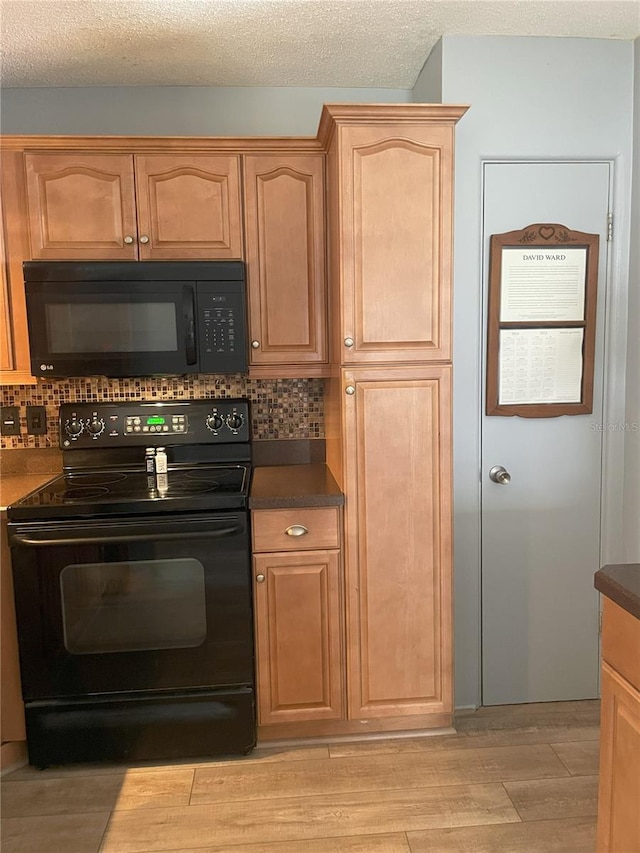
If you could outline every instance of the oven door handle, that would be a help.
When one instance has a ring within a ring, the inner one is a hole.
[[[12,543],[31,547],[56,546],[98,545],[116,543],[131,543],[154,542],[181,539],[216,539],[236,534],[242,531],[242,526],[229,526],[224,528],[195,532],[181,532],[177,531],[170,533],[152,534],[106,535],[67,537],[63,536],[57,537],[49,535],[45,538],[41,538],[22,534],[13,534]]]

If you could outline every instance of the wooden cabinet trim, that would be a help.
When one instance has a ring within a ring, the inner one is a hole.
[[[322,151],[322,144],[315,137],[202,137],[142,136],[94,136],[0,135],[0,149],[20,151],[47,151],[56,150],[69,152],[94,150],[127,153],[199,152],[204,153],[226,152],[240,154],[247,152],[270,153],[280,153],[284,151],[305,153]]]
[[[469,110],[469,105],[418,104],[408,103],[405,104],[325,104],[322,110],[317,137],[326,149],[330,146],[336,127],[352,124],[363,125],[374,125],[388,122],[392,116],[394,122],[403,123],[414,123],[418,120],[421,124],[454,125]]]

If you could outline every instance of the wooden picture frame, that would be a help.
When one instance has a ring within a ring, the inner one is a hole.
[[[592,413],[593,399],[599,235],[576,231],[558,223],[536,223],[525,228],[491,236],[487,341],[486,414],[490,416],[513,416],[541,418]],[[572,389],[566,396],[579,399],[562,399],[562,381]],[[561,368],[559,353],[564,353],[565,363]],[[521,399],[528,394],[531,400]]]

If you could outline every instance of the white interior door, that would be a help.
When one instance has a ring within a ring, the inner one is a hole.
[[[595,698],[598,694],[598,598],[592,579],[599,567],[603,398],[603,368],[607,255],[606,228],[612,166],[606,162],[485,163],[484,168],[484,282],[488,280],[489,236],[541,222],[561,223],[574,230],[600,234],[596,353],[593,414],[543,419],[491,416],[482,418],[482,638],[483,705]],[[508,486],[491,482],[488,471],[497,464],[505,467],[512,477]]]

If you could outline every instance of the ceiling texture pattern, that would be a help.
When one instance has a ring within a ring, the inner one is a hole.
[[[411,88],[433,46],[442,35],[508,35],[632,39],[640,35],[640,0],[410,0],[0,0],[1,80],[4,87],[117,86],[311,86]]]

